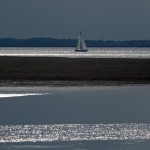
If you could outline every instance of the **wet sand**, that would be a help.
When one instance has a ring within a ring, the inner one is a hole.
[[[105,82],[117,82],[140,83],[150,83],[150,59],[134,59],[112,58],[76,58],[42,57],[0,57],[0,83],[5,83],[6,81],[11,82],[33,82],[40,81],[44,83],[51,83],[51,81],[83,81],[92,82],[96,81],[100,83]]]

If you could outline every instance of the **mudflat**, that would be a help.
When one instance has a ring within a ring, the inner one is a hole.
[[[135,59],[113,58],[73,58],[51,57],[0,57],[0,81],[4,81],[8,80],[15,81],[50,81],[54,80],[61,81],[125,81],[140,82],[144,82],[146,83],[150,81],[150,59]]]

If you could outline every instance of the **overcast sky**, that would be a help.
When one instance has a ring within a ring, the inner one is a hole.
[[[82,31],[85,39],[106,39],[119,40],[142,39],[150,39],[150,0],[0,0],[0,37],[30,38],[33,37],[44,37],[67,38],[76,38],[79,31]]]

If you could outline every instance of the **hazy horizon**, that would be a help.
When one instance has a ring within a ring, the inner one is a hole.
[[[26,39],[36,37],[46,37],[72,39],[77,39],[79,31],[82,31],[84,39],[95,40],[103,39],[106,40],[121,40],[146,39],[150,39],[150,29],[149,31],[150,23],[150,0],[128,0],[124,1],[116,0],[109,1],[109,0],[71,0],[28,0],[24,1],[16,0],[11,1],[9,0],[0,0],[0,18],[1,22],[0,33],[0,38],[9,38]]]

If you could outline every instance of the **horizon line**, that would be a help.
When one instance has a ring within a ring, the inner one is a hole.
[[[0,37],[0,39],[9,39],[20,40],[24,40],[39,39],[47,39],[62,40],[76,40],[79,38],[61,38],[47,37],[38,37],[24,38],[9,37]],[[120,42],[127,41],[150,41],[150,39],[137,39],[123,40],[119,40],[105,39],[102,38],[100,39],[95,40],[97,39],[85,39],[85,41],[116,41]]]

